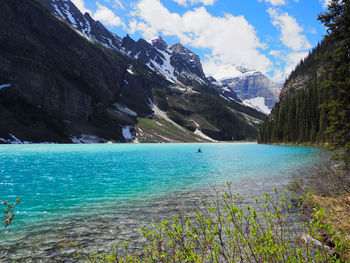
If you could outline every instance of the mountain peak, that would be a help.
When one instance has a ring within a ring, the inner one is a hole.
[[[251,69],[247,67],[239,65],[231,64],[227,64],[220,67],[219,67],[218,71],[214,74],[213,73],[213,77],[219,81],[221,80],[228,79],[243,77],[255,75],[259,75],[263,74],[261,72],[254,69]]]
[[[167,49],[168,47],[167,43],[165,41],[161,36],[158,36],[156,37],[151,40],[150,41],[151,44],[158,49],[163,51]]]
[[[74,28],[76,32],[90,40],[97,42],[110,49],[119,50],[122,39],[114,33],[112,33],[105,28],[102,23],[93,19],[90,14],[86,12],[83,15],[81,12],[74,4],[74,3],[68,0],[38,0],[48,11],[57,17],[61,20],[66,22]]]
[[[202,66],[201,64],[200,57],[187,48],[182,45],[183,44],[177,43],[172,45],[169,48],[172,52],[178,56],[182,56],[186,61],[188,61],[193,64],[200,69],[200,75],[204,76],[204,74],[202,70]]]
[[[175,53],[194,53],[185,47],[180,43],[176,43],[171,46],[170,47],[171,51]]]

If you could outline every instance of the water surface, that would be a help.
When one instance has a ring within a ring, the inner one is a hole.
[[[197,153],[198,144],[105,144],[83,145],[0,145],[0,200],[21,198],[21,203],[18,207],[16,217],[7,234],[0,239],[0,260],[13,260],[53,262],[66,258],[72,251],[68,241],[80,241],[92,250],[110,248],[117,239],[126,239],[135,235],[141,225],[147,225],[166,216],[172,208],[169,204],[170,196],[177,200],[179,196],[185,201],[198,198],[200,191],[214,187],[222,187],[226,181],[232,181],[234,190],[249,196],[256,196],[265,191],[270,191],[274,186],[281,187],[289,181],[291,174],[296,173],[303,167],[308,167],[318,162],[326,153],[317,149],[305,147],[273,146],[259,145],[253,143],[229,144],[201,144],[202,153]]]

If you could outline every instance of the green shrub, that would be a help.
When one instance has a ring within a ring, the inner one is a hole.
[[[114,251],[109,255],[90,255],[81,250],[77,243],[78,254],[83,256],[91,262],[341,262],[338,256],[344,249],[344,242],[334,240],[335,244],[334,248],[327,247],[322,237],[333,233],[330,225],[323,223],[324,211],[315,209],[310,219],[303,222],[297,219],[298,224],[292,223],[291,212],[296,211],[285,197],[285,193],[278,193],[276,189],[273,195],[266,194],[261,203],[255,198],[255,205],[246,205],[245,199],[239,195],[233,195],[229,185],[229,190],[217,195],[212,201],[203,203],[194,214],[180,212],[170,221],[165,221],[153,228],[142,229],[143,236],[147,239],[144,248],[140,251],[133,251],[128,248],[128,242],[121,246],[116,245]]]

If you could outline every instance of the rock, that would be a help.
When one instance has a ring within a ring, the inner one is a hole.
[[[285,99],[284,98],[291,96],[294,96],[297,92],[298,91],[306,88],[309,81],[310,80],[308,76],[306,75],[302,75],[304,76],[300,76],[296,77],[290,81],[285,85],[281,91],[279,98],[281,102]]]

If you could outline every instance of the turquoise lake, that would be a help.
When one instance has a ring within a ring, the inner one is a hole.
[[[22,198],[14,221],[9,228],[9,232],[0,238],[0,261],[22,260],[28,262],[53,262],[72,253],[72,248],[66,243],[72,241],[88,242],[90,251],[111,247],[117,239],[126,239],[137,235],[139,226],[158,221],[167,215],[167,210],[171,210],[168,203],[171,198],[193,199],[202,191],[215,187],[223,187],[226,181],[233,181],[233,190],[248,196],[257,196],[275,187],[284,187],[289,181],[291,175],[300,172],[301,168],[311,167],[328,154],[318,149],[306,147],[270,146],[252,143],[222,144],[107,144],[73,145],[0,145],[0,200]],[[203,153],[196,153],[200,145]]]

